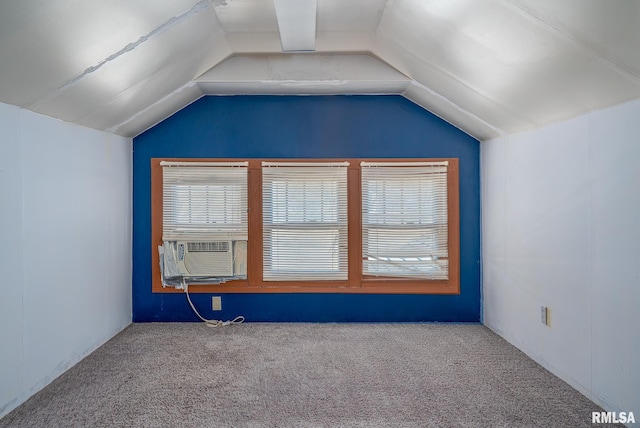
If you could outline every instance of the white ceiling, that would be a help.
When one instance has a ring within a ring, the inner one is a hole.
[[[74,123],[127,136],[135,136],[206,94],[400,94],[481,140],[502,134],[526,130],[640,97],[640,1],[627,0],[317,0],[316,53],[282,53],[274,0],[111,0],[107,2],[72,0],[0,1],[0,101]]]

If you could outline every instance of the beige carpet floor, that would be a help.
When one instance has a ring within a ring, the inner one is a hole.
[[[278,324],[248,323],[219,328],[190,323],[158,323],[154,324],[133,324],[1,420],[0,427],[582,427],[591,427],[591,412],[602,409],[485,327],[478,325],[428,324]]]

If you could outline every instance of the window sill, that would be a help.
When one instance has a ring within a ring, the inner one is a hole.
[[[264,283],[260,285],[249,285],[247,281],[231,281],[226,283],[213,285],[195,284],[189,286],[189,292],[194,293],[290,293],[309,293],[360,294],[460,294],[459,285],[445,281],[432,281],[396,280],[372,280],[368,279],[362,281],[360,286],[351,286],[346,282],[282,282]],[[182,290],[161,287],[152,289],[154,293],[169,293],[182,292]]]

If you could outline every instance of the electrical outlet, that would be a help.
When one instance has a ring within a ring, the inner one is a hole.
[[[551,309],[545,306],[541,306],[541,320],[542,324],[543,324],[550,327],[551,321]]]
[[[550,308],[548,307],[547,306],[546,315],[546,325],[549,327],[551,327],[551,320],[552,312]]]
[[[221,296],[213,296],[212,299],[212,310],[217,311],[223,310],[222,309],[222,307]]]

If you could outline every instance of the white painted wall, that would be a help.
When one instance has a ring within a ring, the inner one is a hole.
[[[131,169],[132,141],[128,139],[66,123],[0,103],[0,234],[3,238],[0,247],[0,280],[2,292],[0,305],[0,417],[17,406],[131,323]]]
[[[537,130],[484,141],[481,146],[483,225],[483,295],[484,323],[535,360],[609,411],[633,411],[636,419],[640,417],[640,99]],[[540,305],[551,307],[551,328],[541,324]]]

